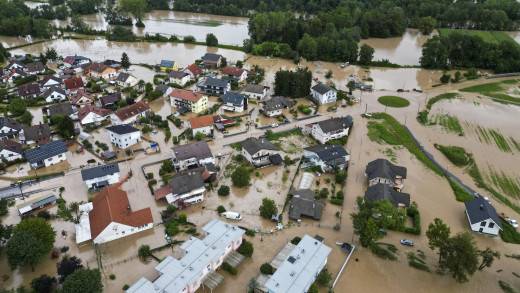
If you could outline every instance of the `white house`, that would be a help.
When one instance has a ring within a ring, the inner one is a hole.
[[[136,211],[131,210],[126,191],[120,190],[120,186],[116,185],[107,187],[98,192],[91,202],[84,204],[80,206],[80,218],[79,223],[75,225],[76,235],[76,243],[80,244],[85,242],[91,240],[96,244],[101,244],[132,235],[153,228],[153,220],[150,208],[147,208]]]
[[[498,236],[501,229],[501,221],[495,209],[484,197],[479,196],[474,199],[470,201],[466,201],[465,204],[467,218],[472,231],[479,233],[494,236]]]
[[[330,103],[336,102],[337,98],[337,91],[332,88],[322,83],[317,84],[311,88],[311,97],[314,101],[315,102],[320,105]]]
[[[214,119],[212,115],[204,115],[206,116],[202,116],[191,118],[189,121],[190,128],[192,129],[193,136],[195,136],[199,133],[201,133],[206,136],[212,136],[213,134],[213,129]]]
[[[240,113],[247,109],[248,104],[246,103],[248,102],[247,97],[243,95],[236,92],[233,92],[229,91],[220,97],[223,103],[222,108],[223,110],[233,112]]]
[[[241,93],[250,99],[258,101],[262,101],[266,99],[270,88],[266,86],[253,84],[248,84],[242,89]]]
[[[178,208],[183,208],[187,206],[202,202],[204,199],[205,190],[204,181],[200,172],[187,172],[181,173],[175,175],[168,184],[155,191],[154,194],[156,200],[166,199],[167,203],[175,206]]]
[[[316,145],[304,149],[303,158],[302,168],[304,168],[316,166],[320,168],[323,172],[327,172],[344,169],[348,166],[348,163],[350,159],[350,156],[343,146],[337,145]]]
[[[248,76],[248,71],[242,68],[230,66],[229,66],[222,68],[222,74],[228,76],[228,77],[236,80],[237,82],[241,83],[246,81]]]
[[[281,96],[273,96],[271,99],[267,100],[263,103],[262,112],[265,116],[270,117],[275,117],[279,116],[283,114],[283,110],[294,106],[295,102],[288,98]]]
[[[283,261],[276,269],[275,273],[271,275],[265,284],[268,293],[304,293],[308,291],[310,287],[315,281],[318,275],[325,267],[327,263],[328,256],[332,249],[319,240],[305,234],[298,244],[292,248]]]
[[[109,132],[111,143],[122,149],[125,149],[136,144],[140,142],[141,138],[141,133],[139,129],[135,128],[130,125],[126,124],[122,124],[120,125],[116,125],[105,128]]]
[[[67,99],[67,95],[65,91],[62,88],[55,86],[47,88],[47,89],[42,95],[45,100],[47,103],[64,101]]]
[[[309,134],[318,141],[322,144],[324,144],[331,140],[338,139],[349,136],[349,131],[353,124],[353,118],[349,115],[344,117],[332,118],[315,123],[307,125],[303,127],[303,132]]]
[[[81,124],[82,125],[94,124],[98,124],[110,118],[110,113],[111,115],[112,111],[107,109],[95,107],[96,106],[86,105],[79,109],[78,113],[78,117]]]
[[[0,140],[0,158],[7,161],[11,162],[23,158],[23,149],[21,144],[12,140]]]
[[[205,235],[203,239],[192,237],[181,245],[181,248],[184,252],[182,258],[178,259],[168,256],[158,265],[155,268],[159,275],[153,282],[143,277],[131,286],[126,292],[129,293],[153,293],[172,292],[193,293],[201,287],[204,280],[208,275],[216,271],[230,254],[238,249],[242,243],[243,236],[246,232],[238,227],[214,219],[207,224],[202,229]]]
[[[280,165],[283,161],[281,156],[283,153],[273,144],[265,138],[258,138],[250,137],[240,143],[242,147],[241,153],[250,163],[256,167],[260,167],[273,164],[274,165]]]
[[[150,112],[150,108],[148,104],[143,101],[140,101],[135,103],[119,109],[111,115],[111,121],[113,125],[124,124],[131,124],[137,121],[137,118],[144,117]]]
[[[99,189],[112,184],[118,183],[120,179],[120,172],[119,167],[117,163],[113,164],[103,165],[81,170],[82,179],[86,184],[88,189]]]
[[[132,87],[138,84],[138,79],[133,76],[125,72],[120,72],[115,80],[118,86],[119,85],[121,87]]]
[[[175,146],[173,149],[173,154],[172,159],[174,166],[177,171],[182,171],[211,164],[215,164],[215,160],[208,145],[206,141],[199,141],[192,143],[183,145]]]
[[[189,73],[182,71],[170,71],[169,74],[169,79],[170,83],[173,83],[183,87],[191,80],[191,77]]]
[[[13,137],[17,135],[21,130],[22,129],[22,125],[15,120],[7,117],[0,117],[0,138],[9,137]]]
[[[25,156],[31,167],[31,168],[35,169],[43,167],[48,167],[56,164],[66,160],[66,156],[67,148],[64,142],[60,140],[58,140],[37,147],[29,150],[25,152]]]

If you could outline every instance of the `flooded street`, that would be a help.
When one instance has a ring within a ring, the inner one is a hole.
[[[417,30],[411,29],[407,29],[402,37],[382,38],[377,38],[361,39],[359,46],[366,44],[374,48],[374,59],[375,61],[387,59],[389,62],[402,65],[418,65],[422,54],[422,47],[429,38],[431,36],[426,36],[422,34]]]
[[[206,34],[212,33],[216,36],[220,44],[237,45],[242,45],[244,40],[248,38],[248,18],[242,17],[222,16],[206,14],[172,11],[156,10],[145,14],[143,21],[145,24],[145,28],[139,28],[135,26],[131,27],[135,34],[141,36],[148,34],[153,35],[158,33],[167,36],[174,35],[180,37],[191,35],[198,41],[205,41]],[[106,30],[110,26],[106,21],[103,13],[81,16],[85,23],[95,30]],[[53,23],[58,27],[65,27],[70,21],[53,20]]]

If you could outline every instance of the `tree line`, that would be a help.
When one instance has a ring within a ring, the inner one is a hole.
[[[454,32],[447,35],[436,36],[427,41],[423,48],[420,62],[422,67],[428,68],[445,69],[465,67],[468,68],[474,68],[491,69],[498,73],[511,72],[516,72],[520,71],[520,46],[513,41],[504,41],[497,43],[487,42],[478,36],[463,34]]]

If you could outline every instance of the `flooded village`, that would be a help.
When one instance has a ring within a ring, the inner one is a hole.
[[[2,161],[0,200],[8,212],[0,215],[0,228],[37,218],[51,226],[56,240],[37,263],[13,263],[8,244],[18,232],[14,229],[10,239],[0,237],[0,288],[6,291],[22,287],[31,288],[33,280],[44,275],[57,278],[54,286],[63,286],[59,267],[71,257],[80,258],[82,269],[99,269],[104,292],[502,292],[504,285],[520,290],[518,217],[520,213],[520,78],[516,75],[498,75],[479,69],[476,77],[440,82],[447,71],[419,68],[423,45],[431,36],[409,28],[402,37],[362,39],[360,43],[374,47],[373,58],[401,65],[393,68],[320,61],[292,60],[254,55],[222,45],[241,46],[248,37],[248,18],[175,11],[154,10],[143,15],[144,28],[131,26],[134,35],[192,36],[201,43],[212,33],[222,46],[208,46],[198,43],[140,41],[130,42],[110,41],[103,37],[66,32],[56,38],[47,40],[0,36],[0,41],[11,56],[2,64],[0,90],[4,91],[0,119],[0,154]],[[493,250],[501,254],[463,283],[437,268],[439,256],[426,233],[437,218],[442,220],[454,236],[467,231],[478,251]],[[83,21],[95,30],[106,30],[109,26],[102,13],[82,15]],[[69,19],[52,21],[57,28],[66,28]],[[288,93],[296,87],[307,94],[299,96]],[[469,76],[468,69],[447,72]],[[282,82],[280,72],[291,76]],[[371,236],[372,246],[364,245]],[[374,230],[368,237],[363,230]]]

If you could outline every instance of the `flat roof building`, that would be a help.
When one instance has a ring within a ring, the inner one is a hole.
[[[269,278],[265,285],[268,293],[306,293],[310,287],[314,282],[318,274],[322,271],[326,264],[328,256],[331,252],[331,248],[327,246],[320,241],[306,234],[297,245],[293,248],[289,255],[277,269],[275,273]]]

